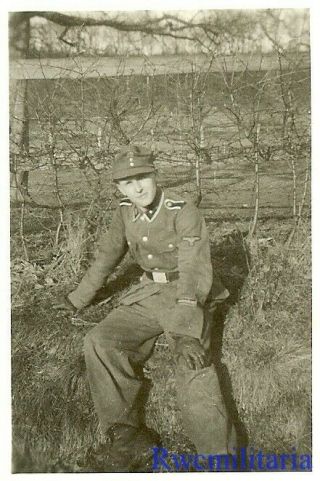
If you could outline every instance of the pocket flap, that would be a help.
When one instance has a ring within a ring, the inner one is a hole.
[[[126,293],[120,298],[119,303],[123,305],[130,305],[157,293],[160,291],[162,286],[153,282],[146,283],[142,283],[134,286]]]

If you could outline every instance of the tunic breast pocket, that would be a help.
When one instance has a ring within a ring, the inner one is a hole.
[[[159,234],[155,240],[155,243],[160,253],[171,253],[176,254],[178,246],[177,239],[175,232],[171,231],[167,232],[163,232]]]

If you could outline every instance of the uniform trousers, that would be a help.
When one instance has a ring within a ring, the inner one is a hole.
[[[176,282],[161,285],[158,292],[144,297],[143,290],[134,298],[116,308],[102,321],[86,334],[85,341],[85,358],[91,392],[102,431],[106,432],[115,423],[127,424],[138,427],[141,425],[141,392],[143,388],[143,366],[152,353],[155,342],[160,334],[170,332],[170,316],[172,317],[176,303]],[[235,436],[234,430],[229,421],[217,374],[213,364],[200,370],[192,370],[178,364],[176,370],[176,382],[177,400],[182,416],[185,431],[195,446],[199,454],[226,453],[234,446]],[[212,324],[210,316],[205,316],[203,331],[200,341],[207,352],[211,349],[212,333]],[[169,334],[169,345],[175,345]]]

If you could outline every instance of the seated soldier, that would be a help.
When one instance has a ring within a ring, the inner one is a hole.
[[[203,307],[212,288],[213,278],[208,234],[204,220],[195,206],[178,195],[167,194],[157,183],[153,154],[138,145],[124,148],[115,158],[112,171],[114,181],[124,197],[119,203],[108,231],[101,240],[99,253],[77,288],[55,307],[65,309],[80,309],[87,306],[128,250],[144,272],[139,284],[132,287],[120,300],[120,305],[85,336],[85,358],[91,392],[102,431],[113,440],[111,447],[100,450],[106,471],[130,471],[139,458],[157,444],[158,440],[142,422],[139,395],[143,383],[142,368],[150,356],[158,336],[165,331],[173,348],[176,362],[176,386],[178,403],[181,410],[185,430],[194,444],[199,454],[227,454],[230,426],[216,371],[212,362],[210,315],[206,317]],[[222,300],[228,296],[228,292],[220,284],[214,299]]]

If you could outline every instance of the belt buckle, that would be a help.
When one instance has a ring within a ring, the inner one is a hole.
[[[161,283],[166,283],[168,282],[167,277],[165,272],[157,272],[153,271],[152,274],[152,275],[154,282]]]

